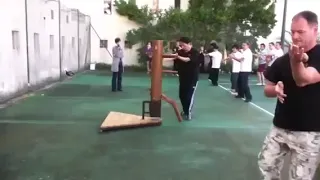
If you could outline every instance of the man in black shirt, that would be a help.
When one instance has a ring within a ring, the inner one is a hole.
[[[281,170],[283,163],[283,157],[290,152],[291,157],[290,172],[289,180],[312,180],[318,165],[318,160],[320,153],[320,62],[320,45],[317,45],[318,19],[315,13],[308,11],[303,11],[293,17],[291,27],[293,44],[288,53],[279,58],[269,67],[265,73],[265,78],[268,80],[264,90],[266,97],[278,97],[273,123],[274,125],[264,141],[263,147],[259,155],[259,168],[265,180],[279,180]]]
[[[192,47],[191,41],[189,38],[185,37],[181,37],[179,40],[179,45],[181,48],[177,53],[177,59],[175,59],[176,62],[178,67],[179,83],[179,96],[182,106],[183,110],[182,113],[181,113],[185,120],[191,120],[191,113],[194,101],[194,94],[197,86],[199,73],[199,53],[196,49]]]
[[[173,54],[179,53],[178,52],[181,48],[179,45],[179,41],[176,41],[176,45],[172,50]],[[176,60],[173,62],[173,71],[178,71],[178,64]],[[177,75],[179,74],[174,74]]]

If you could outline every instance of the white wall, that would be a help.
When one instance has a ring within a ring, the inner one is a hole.
[[[78,58],[80,61],[80,66],[81,70],[85,66],[85,62],[89,63],[91,60],[86,58],[86,54],[90,54],[89,47],[89,32],[90,18],[85,16],[83,22],[79,23],[79,35],[78,32],[78,21],[77,16],[71,19],[71,9],[67,8],[62,8],[61,15],[61,35],[65,37],[65,43],[62,55],[62,63],[60,64],[60,54],[59,47],[61,41],[59,37],[59,5],[57,1],[53,0],[28,0],[27,8],[25,7],[25,0],[5,0],[0,2],[1,9],[0,14],[0,20],[5,25],[0,30],[0,102],[8,99],[16,94],[25,92],[30,88],[42,86],[54,80],[58,80],[64,73],[64,69],[74,70],[78,70]],[[82,44],[79,48],[82,53],[78,54],[77,37],[82,38]],[[76,39],[73,47],[72,45],[72,37]],[[26,10],[27,9],[27,21],[26,18]],[[26,30],[26,23],[28,27]],[[60,71],[60,65],[62,66]]]
[[[100,39],[98,38],[99,35],[101,39],[108,40],[108,49],[110,53],[114,44],[114,38],[119,37],[122,41],[122,46],[124,46],[124,42],[126,35],[128,31],[134,28],[140,27],[134,22],[129,20],[125,17],[118,15],[115,10],[115,7],[112,7],[113,9],[112,15],[108,15],[104,14],[103,9],[104,7],[103,0],[61,0],[61,2],[69,7],[77,8],[82,12],[90,16],[93,28],[98,32],[98,37],[93,30],[91,30],[91,61],[96,63],[101,62],[110,64],[112,62],[112,58],[106,50],[100,47]],[[135,45],[132,49],[125,49],[124,54],[125,56],[124,61],[125,65],[130,65],[137,64],[137,60],[138,58],[136,50],[139,45]],[[159,4],[159,9],[165,9],[174,6],[174,0],[158,0]],[[137,5],[140,7],[146,5],[152,8],[153,6],[153,0],[136,0]],[[186,9],[189,0],[181,0],[181,8]]]
[[[0,29],[0,87],[0,99],[1,99],[18,90],[20,90],[27,85],[27,80],[26,41],[26,36],[25,11],[24,0],[8,0],[1,4],[0,19],[3,25]],[[17,31],[18,35],[17,44],[16,45],[17,49],[13,49],[12,38],[12,31]],[[19,4],[19,6],[16,5]]]
[[[29,53],[30,81],[30,85],[35,85],[41,83],[46,80],[50,78],[58,78],[60,73],[59,70],[59,39],[58,10],[58,3],[51,1],[47,2],[39,0],[29,0],[27,5],[28,11],[28,39]],[[53,35],[54,39],[54,44],[53,48],[50,48],[50,35]],[[51,18],[51,10],[53,10],[54,19]]]

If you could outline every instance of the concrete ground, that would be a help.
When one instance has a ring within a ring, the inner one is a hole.
[[[263,96],[262,87],[255,86],[255,77],[251,81],[251,88],[254,99],[253,103],[249,104],[233,98],[226,89],[230,86],[229,77],[225,75],[220,78],[220,87],[210,87],[204,74],[197,89],[194,109],[195,113],[194,121],[178,123],[173,110],[167,103],[163,103],[163,125],[158,127],[120,131],[108,133],[99,133],[99,126],[110,110],[141,115],[141,101],[149,99],[150,78],[146,74],[140,73],[128,73],[124,75],[124,92],[110,93],[110,74],[102,72],[88,72],[76,76],[71,80],[66,81],[53,88],[41,91],[9,107],[0,110],[0,180],[147,180],[259,180],[259,173],[257,165],[257,156],[265,136],[272,123],[272,115],[275,105],[275,99],[267,99]],[[178,101],[178,78],[171,76],[165,76],[163,80],[163,90],[166,95]],[[284,178],[289,173],[285,171]]]

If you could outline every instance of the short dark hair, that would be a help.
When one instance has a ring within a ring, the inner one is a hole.
[[[243,44],[245,44],[249,46],[250,46],[250,43],[248,42],[243,42]]]
[[[274,46],[275,45],[274,42],[270,42],[269,44]]]
[[[184,43],[188,44],[191,43],[191,39],[187,37],[180,37],[178,41]]]
[[[266,44],[262,43],[259,45],[265,47],[265,45]]]
[[[318,25],[318,18],[317,14],[311,11],[307,11],[309,10],[300,12],[293,17],[293,19],[300,17],[306,20],[310,26],[311,24],[313,25]]]
[[[115,38],[115,43],[117,43],[121,41],[119,37]]]
[[[234,44],[232,47],[232,49],[236,48],[235,49],[239,50],[240,46],[238,44]]]
[[[219,45],[218,47],[217,43],[214,42],[210,44],[213,49],[219,49]]]
[[[275,43],[281,45],[283,44],[279,41],[277,42]]]

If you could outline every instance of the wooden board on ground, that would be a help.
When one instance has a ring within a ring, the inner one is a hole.
[[[100,128],[101,131],[106,131],[124,129],[133,128],[146,127],[153,126],[157,126],[161,125],[161,121],[162,122],[160,118],[157,118],[145,117],[143,120],[142,117],[137,115],[111,111],[105,119],[101,125]]]

